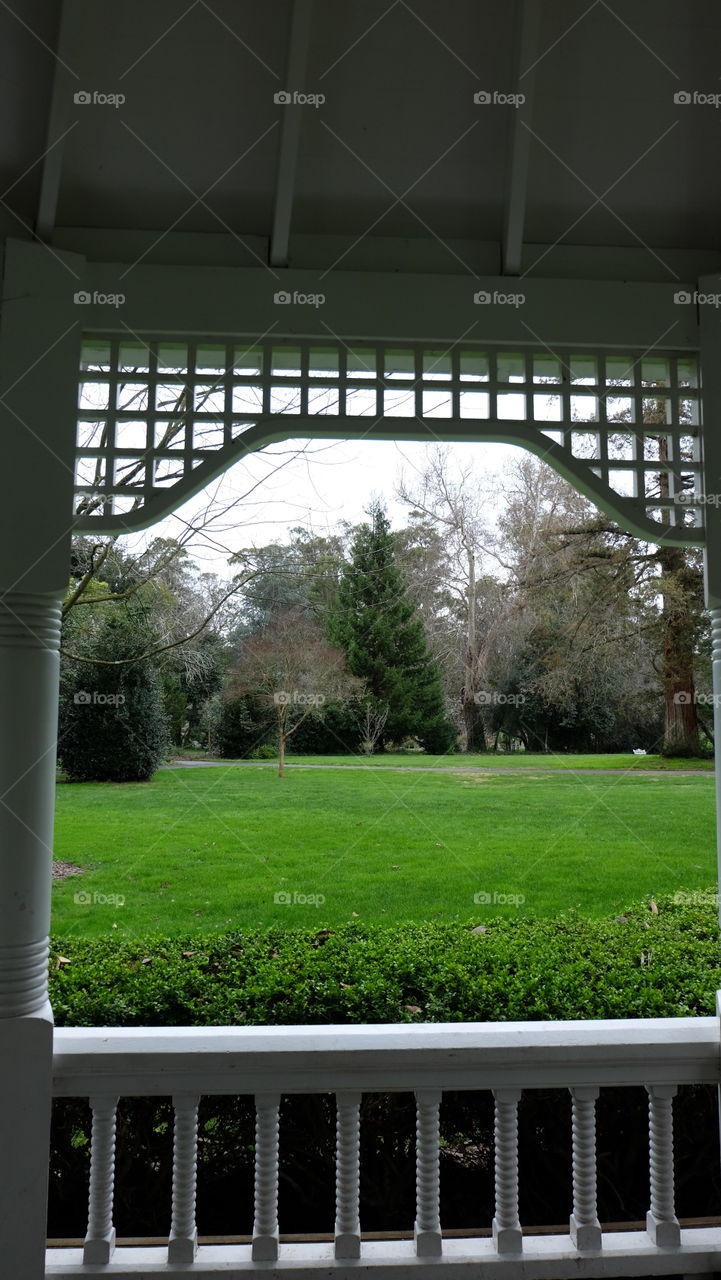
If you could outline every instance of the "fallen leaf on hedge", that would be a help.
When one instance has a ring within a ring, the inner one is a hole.
[[[273,958],[279,958],[280,954],[277,950],[275,950],[270,953],[270,957]]]
[[[407,1012],[416,1013],[422,1011],[421,1007],[416,1005],[409,1005],[404,1007]]]
[[[59,969],[63,965],[72,964],[71,960],[63,956],[58,956],[57,959],[56,968]]]
[[[311,941],[311,945],[317,948],[324,944],[330,936],[333,936],[335,931],[331,930],[320,930]]]
[[[480,925],[470,931],[473,934],[484,934],[489,932],[488,928]]]
[[[353,911],[352,914],[353,917],[359,918],[359,913]]]
[[[650,900],[649,905],[650,909],[653,914],[658,914],[658,906],[654,900]]]
[[[195,951],[186,951],[181,954],[185,958],[189,958],[197,954],[197,952]]]
[[[391,868],[392,870],[396,870],[400,869],[400,866],[398,865],[392,865]]]
[[[340,984],[341,988],[348,989],[354,984],[349,984],[341,982]]]
[[[149,965],[153,963],[153,959],[151,957],[147,957],[142,959],[141,963],[144,965]]]

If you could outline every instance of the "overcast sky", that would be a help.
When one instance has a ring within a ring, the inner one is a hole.
[[[407,520],[407,508],[393,497],[402,470],[410,484],[419,476],[434,445],[377,441],[289,442],[269,448],[232,467],[224,477],[152,529],[129,540],[129,546],[136,550],[154,536],[179,537],[188,522],[206,509],[211,495],[224,505],[247,492],[255,482],[256,488],[231,513],[194,540],[192,556],[203,569],[228,577],[227,552],[276,541],[286,542],[289,530],[299,524],[321,535],[330,531],[341,521],[360,522],[371,499],[379,496],[385,503],[393,528],[403,527]],[[452,460],[462,465],[471,464],[480,486],[489,488],[489,502],[494,506],[495,477],[523,451],[509,446],[477,443],[444,445]]]

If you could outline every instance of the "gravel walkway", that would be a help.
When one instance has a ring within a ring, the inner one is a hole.
[[[688,777],[703,776],[714,778],[714,771],[690,770],[665,770],[610,768],[576,768],[572,766],[556,768],[530,767],[438,766],[349,765],[308,763],[303,764],[294,762],[285,764],[285,769],[330,769],[342,771],[359,770],[368,770],[380,772],[443,773],[477,773],[489,775],[498,774],[508,775],[543,774],[625,775],[635,772],[642,776],[661,777]],[[159,766],[163,769],[228,767],[265,768],[278,768],[275,761],[245,761],[177,760],[171,764]]]

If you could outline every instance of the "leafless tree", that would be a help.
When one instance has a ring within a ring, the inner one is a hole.
[[[482,566],[491,555],[497,561],[499,556],[484,516],[485,495],[480,483],[469,466],[461,467],[453,474],[447,450],[437,448],[431,452],[428,465],[414,487],[402,476],[397,487],[397,497],[443,532],[451,575],[449,584],[463,628],[461,664],[461,709],[467,752],[486,750],[486,737],[478,694],[485,686],[491,629],[480,625]]]
[[[360,719],[361,741],[361,749],[365,755],[372,755],[382,736],[388,716],[389,707],[385,704],[372,704],[368,702],[365,706]]]
[[[231,687],[238,694],[252,694],[261,698],[274,709],[278,747],[278,777],[284,777],[286,745],[290,737],[310,715],[322,715],[324,706],[328,701],[345,702],[362,692],[363,682],[346,672],[344,652],[328,644],[323,631],[314,623],[298,613],[286,612],[275,618],[271,628],[245,645]]]

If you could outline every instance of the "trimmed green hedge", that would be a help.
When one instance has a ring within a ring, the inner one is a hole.
[[[593,921],[571,914],[548,920],[479,918],[465,924],[418,923],[392,928],[355,922],[338,929],[269,929],[173,939],[157,936],[133,941],[54,939],[51,951],[51,997],[58,1025],[283,1025],[309,1023],[353,1023],[485,1021],[713,1015],[716,989],[721,985],[721,954],[714,892],[687,894],[682,905],[670,897],[658,899],[656,914],[643,902],[612,921]],[[480,924],[487,932],[471,932]]]
[[[337,930],[268,930],[178,939],[156,937],[133,941],[53,939],[50,993],[58,1025],[181,1025],[347,1023],[713,1015],[716,989],[721,985],[721,958],[714,892],[686,894],[684,903],[659,897],[656,913],[644,902],[614,921],[592,921],[570,914],[554,920],[490,919],[447,925],[419,923],[391,929],[355,922]],[[205,1098],[200,1109],[198,1226],[202,1234],[249,1232],[252,1219],[254,1116],[250,1098]],[[164,1233],[169,1221],[173,1128],[167,1099],[122,1099],[118,1127],[116,1223],[120,1236]],[[406,1094],[363,1097],[361,1122],[362,1222],[366,1231],[413,1227],[415,1187],[414,1100]],[[282,1231],[333,1230],[334,1100],[314,1095],[282,1099],[280,1215]],[[445,1093],[441,1113],[441,1197],[445,1227],[489,1224],[493,1213],[493,1107],[489,1093]],[[522,1221],[529,1225],[566,1223],[571,1204],[569,1092],[528,1090],[520,1106],[519,1149]],[[599,1204],[601,1221],[642,1220],[648,1205],[647,1101],[643,1089],[604,1089],[598,1106]],[[716,1089],[701,1086],[681,1089],[675,1104],[676,1185],[679,1216],[716,1214],[721,1196]],[[91,1123],[86,1102],[66,1099],[55,1106],[51,1162],[50,1235],[84,1234]]]

